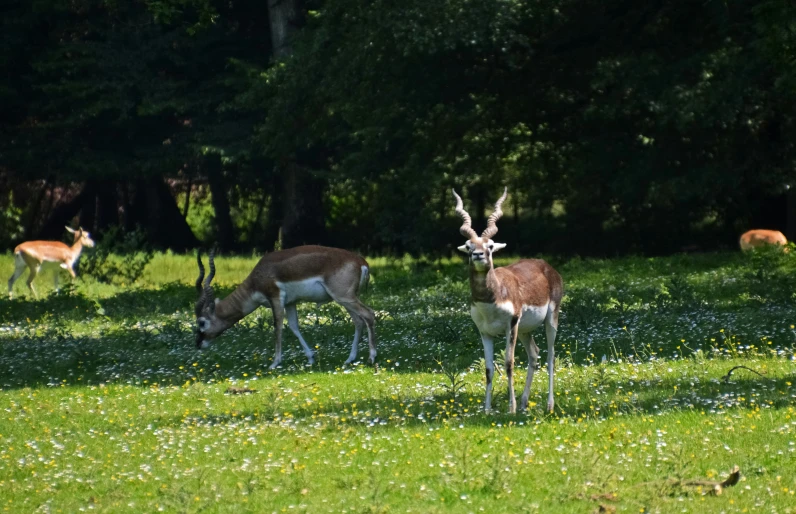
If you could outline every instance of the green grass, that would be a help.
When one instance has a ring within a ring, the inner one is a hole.
[[[566,291],[558,342],[555,413],[546,414],[546,370],[536,373],[530,412],[508,416],[505,377],[497,376],[492,415],[482,411],[484,389],[480,341],[467,311],[466,267],[462,260],[370,259],[374,279],[364,300],[377,311],[379,370],[361,364],[342,370],[354,329],[341,307],[305,305],[300,309],[303,335],[319,350],[318,363],[310,369],[293,335],[286,330],[283,369],[267,371],[274,347],[270,311],[257,310],[201,354],[192,345],[195,258],[159,253],[135,286],[111,286],[81,281],[53,296],[51,274],[37,279],[41,300],[27,299],[23,278],[17,283],[15,300],[0,299],[0,504],[7,512],[420,512],[595,512],[602,504],[623,512],[796,512],[796,361],[794,357],[796,310],[796,264],[793,257],[766,253],[749,256],[728,253],[658,258],[552,261],[564,278]],[[228,293],[247,274],[257,259],[218,257],[218,294]],[[742,482],[717,496],[677,480],[723,480],[735,464],[741,467]],[[735,365],[745,365],[763,376],[738,368],[727,381],[722,378]],[[455,394],[448,375],[461,378],[464,388]],[[0,256],[0,268],[12,272],[11,255]],[[230,387],[256,389],[254,394],[226,394]]]

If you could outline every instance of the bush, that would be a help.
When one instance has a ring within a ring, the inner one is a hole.
[[[745,257],[747,262],[747,277],[760,282],[767,282],[779,277],[783,268],[794,255],[792,249],[793,244],[791,242],[789,247],[783,248],[777,245],[766,245],[745,253]]]
[[[83,258],[80,268],[82,272],[100,282],[110,284],[132,284],[141,278],[146,267],[153,258],[154,252],[147,242],[147,233],[138,227],[134,231],[126,232],[119,226],[113,226],[106,231],[96,245],[93,251],[87,252]]]

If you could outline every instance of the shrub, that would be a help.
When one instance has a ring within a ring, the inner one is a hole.
[[[132,284],[141,278],[146,267],[153,258],[154,252],[147,242],[147,234],[137,226],[134,231],[125,232],[120,226],[113,226],[106,231],[96,245],[94,250],[86,253],[80,267],[80,271],[100,282],[110,284]]]

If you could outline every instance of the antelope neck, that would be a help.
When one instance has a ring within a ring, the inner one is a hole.
[[[476,270],[471,264],[469,268],[470,272],[471,303],[481,302],[486,303],[493,303],[496,301],[495,292],[498,288],[500,283],[495,273],[493,264],[488,268],[481,271]]]
[[[243,305],[247,301],[251,294],[244,290],[242,283],[229,295],[218,302],[215,308],[216,317],[222,319],[232,325],[236,323],[249,313],[244,312]]]

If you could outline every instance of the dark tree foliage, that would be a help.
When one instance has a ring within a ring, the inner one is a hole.
[[[51,217],[74,213],[100,229],[111,226],[116,204],[156,240],[158,223],[133,204],[136,189],[160,188],[149,196],[169,204],[163,178],[211,186],[216,241],[225,247],[272,247],[316,242],[390,253],[448,252],[460,241],[449,188],[461,191],[476,222],[482,222],[504,185],[511,190],[499,236],[513,251],[606,254],[629,252],[659,253],[734,245],[739,232],[752,227],[782,229],[796,238],[796,174],[794,164],[796,73],[796,6],[777,0],[726,2],[564,0],[531,3],[514,0],[372,0],[256,2],[252,0],[48,1],[8,2],[3,13],[0,100],[0,174],[19,185],[14,199],[40,227],[58,226]],[[34,207],[39,189],[69,186],[80,193],[52,208]],[[251,228],[236,227],[231,207],[244,196],[259,205]],[[155,208],[173,224],[186,226],[176,205]],[[197,244],[183,229],[179,248]]]

